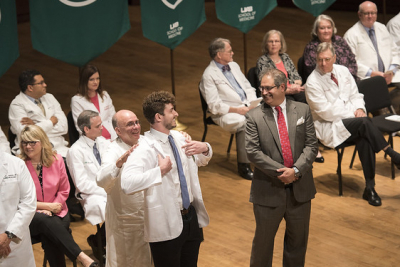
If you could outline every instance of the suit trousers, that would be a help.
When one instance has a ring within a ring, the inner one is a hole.
[[[348,144],[355,144],[358,151],[358,153],[362,166],[367,188],[373,188],[375,185],[375,167],[376,159],[375,153],[377,153],[388,145],[381,132],[372,122],[370,118],[366,117],[361,118],[351,118],[342,120],[344,125],[351,134],[351,136],[343,143]]]
[[[297,267],[304,266],[309,234],[309,225],[311,209],[311,200],[303,203],[297,202],[294,196],[292,187],[285,188],[286,194],[286,201],[279,206],[275,207],[264,206],[256,204],[252,204],[256,222],[256,229],[251,252],[250,267],[272,267],[273,252],[275,235],[283,218],[286,220],[286,229],[284,239],[283,267]]]
[[[194,207],[190,205],[189,213],[185,215],[182,215],[183,225],[182,233],[177,238],[170,240],[159,242],[151,242],[150,245],[155,267],[196,267],[197,265],[199,251],[200,245],[203,240],[203,232],[202,228],[199,228],[196,211]]]
[[[243,125],[236,133],[236,139],[237,157],[237,162],[240,163],[249,163],[250,161],[248,160],[246,151],[245,146],[245,125]]]
[[[71,260],[75,260],[82,251],[73,239],[73,238],[69,231],[69,227],[70,221],[68,213],[62,218],[55,215],[51,216],[36,212],[29,226],[32,239],[38,238],[41,240],[42,246],[46,254],[46,256],[51,267],[66,267],[64,254],[68,256]]]

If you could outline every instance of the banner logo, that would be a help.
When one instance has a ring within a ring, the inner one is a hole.
[[[171,39],[181,35],[182,34],[183,26],[179,26],[179,21],[178,21],[169,25],[170,29],[167,33],[168,39]]]
[[[171,9],[175,10],[174,9],[184,0],[178,0],[173,4],[172,4],[167,0],[162,0],[162,1],[165,5]]]
[[[80,2],[76,2],[69,0],[58,0],[62,3],[69,6],[74,7],[81,7],[89,5],[95,2],[97,0],[80,0]]]
[[[326,0],[311,0],[311,5],[320,4],[325,4]]]
[[[255,18],[256,11],[253,11],[253,6],[249,6],[245,7],[241,7],[240,10],[241,13],[239,14],[238,15],[239,22],[243,22],[248,21],[256,19]]]

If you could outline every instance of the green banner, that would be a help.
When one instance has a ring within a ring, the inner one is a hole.
[[[293,0],[293,3],[299,8],[309,13],[316,17],[326,10],[329,6],[333,4],[336,0]]]
[[[0,77],[4,74],[19,56],[18,37],[17,21],[16,12],[16,7],[15,0],[1,0],[0,3]]]
[[[277,1],[275,0],[264,1],[258,0],[215,0],[216,11],[218,19],[226,24],[238,29],[242,32],[246,33],[259,23],[263,18],[277,6]]]
[[[47,55],[76,66],[81,67],[106,51],[124,34],[130,29],[130,25],[127,0],[30,0],[30,8],[31,30],[33,48]]]
[[[144,37],[163,45],[172,49],[176,47],[193,33],[206,20],[204,4],[204,0],[141,0],[141,7],[142,29]]]

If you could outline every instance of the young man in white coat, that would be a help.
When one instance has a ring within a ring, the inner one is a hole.
[[[15,155],[19,154],[20,132],[27,125],[35,125],[39,126],[44,130],[57,153],[61,155],[65,158],[68,150],[68,143],[62,136],[68,132],[68,126],[66,117],[59,103],[53,95],[46,92],[47,85],[42,75],[36,70],[24,70],[19,77],[20,94],[16,96],[9,106],[9,119],[11,126],[11,131],[18,136],[15,141],[15,147],[11,150]]]
[[[145,133],[145,137],[129,157],[122,172],[121,185],[123,192],[130,194],[144,190],[144,240],[149,242],[155,266],[160,267],[181,266],[190,267],[197,266],[197,262],[200,245],[203,239],[203,233],[202,228],[208,225],[209,219],[202,197],[198,174],[198,166],[207,165],[212,155],[211,146],[207,143],[192,141],[187,141],[183,135],[176,131],[170,130],[176,127],[176,119],[178,115],[174,108],[176,98],[171,94],[164,91],[154,92],[146,97],[143,103],[143,111],[146,118],[150,123],[150,131]]]
[[[110,143],[110,142],[101,136],[102,128],[102,123],[101,118],[97,112],[89,110],[84,110],[79,116],[77,122],[81,130],[82,134],[78,140],[71,147],[68,152],[66,161],[73,181],[76,188],[76,196],[79,200],[85,212],[85,217],[93,226],[104,222],[105,218],[105,210],[107,198],[107,194],[104,189],[98,186],[96,182],[96,174],[100,169],[101,163],[101,159],[104,155]],[[88,242],[92,247],[97,247],[95,235],[88,236]],[[103,224],[101,234],[102,236],[103,246],[105,246],[105,227]]]
[[[237,160],[238,168],[238,172],[241,177],[250,180],[253,178],[253,173],[250,167],[250,162],[247,157],[245,147],[245,116],[249,109],[250,101],[256,100],[256,89],[253,88],[241,71],[239,65],[233,61],[233,52],[229,39],[217,38],[211,42],[209,49],[209,54],[212,59],[209,65],[204,72],[199,87],[203,97],[207,103],[209,111],[214,122],[225,130],[232,133],[236,133]]]
[[[107,152],[103,155],[102,160],[101,169],[98,173],[97,178],[97,184],[107,192],[107,199],[105,219],[107,244],[106,245],[106,266],[111,267],[123,266],[128,267],[148,267],[152,266],[150,248],[148,243],[144,241],[143,237],[144,233],[144,201],[143,190],[129,195],[124,194],[121,188],[121,175],[128,157],[131,153],[138,145],[143,136],[140,135],[141,126],[137,116],[132,112],[128,110],[120,110],[113,116],[112,121],[113,127],[118,137],[109,146]]]
[[[325,146],[335,148],[345,143],[356,145],[363,170],[366,186],[363,195],[363,199],[367,200],[370,205],[377,206],[381,205],[381,199],[375,190],[375,154],[382,150],[386,152],[392,159],[396,166],[400,169],[400,154],[393,150],[385,140],[380,130],[372,123],[371,119],[367,117],[363,99],[363,95],[358,92],[357,86],[350,72],[346,67],[334,64],[336,60],[335,51],[331,43],[324,42],[318,45],[317,50],[317,67],[308,77],[305,90],[307,101],[311,109],[317,137]]]
[[[0,150],[0,266],[5,267],[14,267],[21,266],[34,267],[36,266],[33,253],[29,229],[29,225],[36,211],[36,190],[30,174],[24,162],[20,159],[4,152]]]

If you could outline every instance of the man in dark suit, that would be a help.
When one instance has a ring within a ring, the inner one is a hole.
[[[250,200],[253,204],[256,226],[252,249],[250,267],[272,266],[274,242],[275,236],[282,218],[286,220],[286,229],[284,243],[283,266],[304,266],[307,246],[311,205],[311,201],[314,197],[316,192],[312,172],[312,164],[317,154],[318,145],[310,109],[306,104],[285,99],[285,93],[287,82],[285,74],[277,69],[268,69],[260,73],[261,84],[260,88],[264,103],[248,112],[246,116],[247,120],[245,144],[248,158],[255,166],[254,177],[252,181]]]

